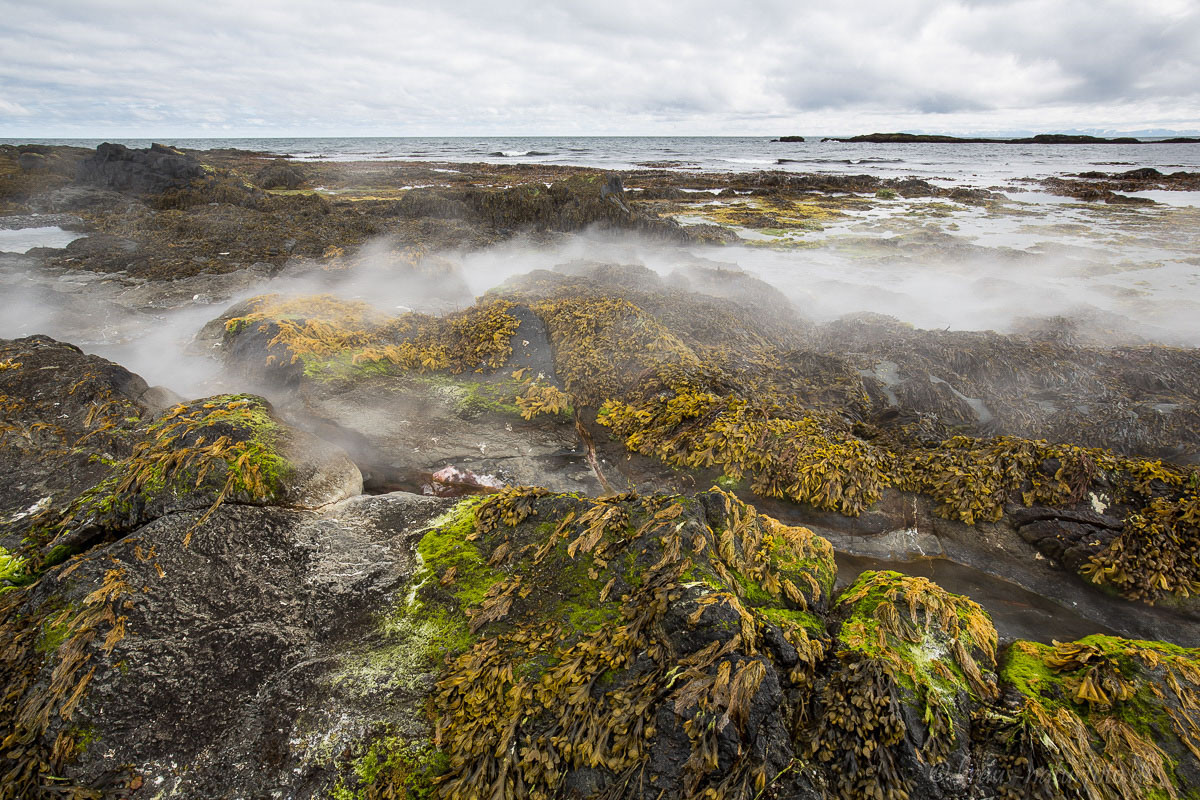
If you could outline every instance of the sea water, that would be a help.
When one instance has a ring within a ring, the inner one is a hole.
[[[870,174],[882,177],[918,177],[947,185],[998,186],[1017,179],[1091,171],[1118,172],[1150,166],[1164,172],[1200,170],[1200,143],[1090,144],[1086,145],[841,143],[814,138],[798,143],[772,141],[772,137],[623,137],[544,136],[538,137],[398,137],[166,139],[164,143],[191,149],[232,148],[288,155],[299,160],[363,161],[410,161],[557,164],[620,170],[662,168],[698,173],[774,170],[811,173]],[[6,139],[0,143],[19,144],[29,142],[94,147],[103,140],[61,139],[27,140]],[[150,139],[115,139],[131,147],[149,147]]]

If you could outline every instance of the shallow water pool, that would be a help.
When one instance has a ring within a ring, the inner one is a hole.
[[[79,238],[83,238],[84,234],[66,230],[57,226],[47,226],[13,229],[0,229],[0,252],[5,252],[23,254],[34,248],[40,247],[55,248],[62,248]]]

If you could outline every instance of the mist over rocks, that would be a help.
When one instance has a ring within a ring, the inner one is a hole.
[[[5,308],[57,335],[0,340],[0,777],[0,798],[181,796],[410,797],[1061,797],[1190,796],[1200,776],[1193,712],[1200,702],[1196,352],[1135,318],[1151,304],[1027,251],[1002,252],[929,223],[949,215],[1029,219],[999,191],[910,179],[768,172],[701,176],[652,168],[618,175],[544,165],[290,164],[256,152],[148,150],[88,184],[4,150],[0,200],[23,216],[68,207],[85,240],[0,258],[0,278],[22,293]],[[998,298],[1009,288],[1041,297],[996,311],[1006,331],[946,330],[904,322],[916,306],[966,305],[959,275]],[[900,207],[917,216],[894,237],[841,239],[830,279],[785,273],[834,252],[785,240]],[[966,595],[887,568],[925,547],[970,575]],[[1061,276],[1073,277],[1074,307],[1049,295]],[[836,550],[874,557],[868,568],[840,566]],[[47,150],[45,160],[91,160],[97,153]],[[1056,610],[1022,609],[1018,586]],[[925,276],[907,295],[886,276]],[[110,345],[125,366],[84,352]],[[1164,181],[1142,171],[1121,181]]]

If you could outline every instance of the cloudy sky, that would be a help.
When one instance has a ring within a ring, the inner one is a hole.
[[[1014,131],[1200,129],[1200,3],[1195,0],[778,0],[405,0],[401,2],[286,0],[111,0],[0,0],[0,137],[71,137],[628,134],[727,135],[828,134],[896,130],[960,133]]]

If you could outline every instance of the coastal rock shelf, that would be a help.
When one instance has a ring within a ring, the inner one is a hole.
[[[111,407],[52,433],[37,425],[59,408],[30,401],[3,452],[109,449],[105,439],[134,442],[129,455],[100,470],[91,488],[69,485],[50,492],[27,524],[20,503],[5,503],[8,588],[0,599],[4,678],[5,797],[32,797],[72,787],[77,796],[129,795],[149,785],[184,796],[254,795],[273,787],[310,795],[560,796],[564,793],[751,797],[769,786],[777,797],[952,796],[985,790],[1055,797],[1065,786],[1088,798],[1146,787],[1169,794],[1196,781],[1194,709],[1200,687],[1200,651],[1103,635],[1051,646],[1017,640],[1001,648],[986,610],[921,578],[868,570],[838,595],[832,546],[806,528],[784,525],[721,489],[687,495],[609,495],[597,499],[524,486],[457,501],[403,493],[357,497],[343,459],[296,456],[293,432],[253,397],[211,398],[136,417],[145,384],[92,356],[82,367],[94,376],[74,393],[82,407],[101,395]],[[79,357],[70,346],[36,340],[5,343],[4,389],[12,390],[20,372]],[[164,435],[180,438],[178,450],[161,451]],[[1143,756],[1131,762],[1112,741]]]
[[[739,799],[1200,798],[1200,363],[1196,348],[1161,344],[1102,314],[1027,318],[1007,332],[921,329],[877,312],[813,319],[803,301],[717,255],[744,230],[794,229],[889,204],[952,202],[991,216],[1013,211],[997,191],[864,176],[696,176],[656,169],[615,176],[565,167],[300,164],[262,153],[105,147],[0,150],[0,201],[15,220],[53,213],[86,239],[0,258],[0,278],[59,315],[30,316],[80,334],[0,338],[0,800],[256,797],[330,798],[718,798]],[[1092,185],[1103,213],[1160,214],[1111,196],[1188,180],[1145,172],[1060,176],[1064,195]],[[182,333],[189,341],[161,374],[186,397],[90,351],[114,341],[141,358],[141,330],[163,351]],[[932,235],[939,267],[969,251]]]

